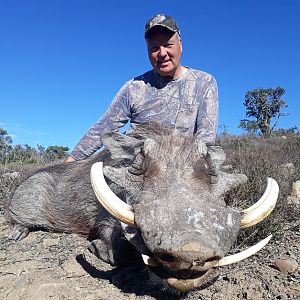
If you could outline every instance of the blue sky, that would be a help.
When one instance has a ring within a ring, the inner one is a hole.
[[[0,127],[6,129],[16,143],[42,146],[57,145],[68,146],[71,150],[83,134],[106,110],[114,95],[126,81],[150,69],[143,33],[145,23],[153,14],[162,13],[172,15],[180,26],[183,43],[182,64],[211,73],[217,79],[219,90],[219,132],[223,130],[224,124],[234,135],[242,132],[238,127],[239,121],[245,117],[244,97],[246,90],[282,86],[286,91],[284,97],[289,107],[284,111],[290,114],[279,121],[279,128],[300,127],[300,109],[299,100],[300,75],[300,0],[271,0],[201,1],[153,1],[39,0],[0,0]]]

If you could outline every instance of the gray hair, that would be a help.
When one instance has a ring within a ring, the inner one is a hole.
[[[181,37],[177,31],[176,34],[175,32],[176,37],[179,41],[180,43],[182,41]]]

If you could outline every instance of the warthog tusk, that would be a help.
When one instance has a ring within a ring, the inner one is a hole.
[[[253,255],[259,251],[269,242],[272,237],[272,235],[270,235],[264,239],[253,246],[241,252],[237,253],[233,255],[227,256],[218,261],[218,263],[213,267],[217,267],[224,266],[238,262],[243,260]],[[158,265],[154,258],[149,257],[149,256],[142,254],[142,257],[145,264],[149,266],[157,267]]]
[[[130,226],[136,226],[135,224],[134,217],[133,208],[129,205],[123,201],[113,193],[107,184],[104,177],[103,172],[103,162],[96,162],[91,168],[91,180],[92,186],[97,198],[103,207],[114,217],[124,223]]]
[[[264,239],[253,246],[243,251],[233,255],[227,256],[218,261],[218,263],[213,267],[218,267],[227,265],[235,263],[245,259],[253,255],[259,251],[269,242],[272,237],[272,235],[270,235]]]
[[[260,222],[266,218],[273,210],[276,204],[278,196],[279,191],[279,187],[276,181],[272,178],[268,178],[267,187],[262,197],[253,205],[247,209],[242,211],[242,216],[240,226],[242,229],[250,227]]]
[[[157,262],[155,261],[156,260],[144,254],[142,254],[142,258],[144,262],[145,265],[156,267],[158,266]]]

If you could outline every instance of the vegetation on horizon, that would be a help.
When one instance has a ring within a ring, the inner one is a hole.
[[[285,92],[285,91],[281,86],[276,88],[269,88],[267,89],[261,88],[247,91],[245,97],[244,103],[243,103],[246,108],[246,116],[253,119],[244,119],[240,121],[239,127],[245,130],[250,133],[258,133],[266,137],[270,136],[272,132],[276,129],[278,120],[281,116],[285,116],[288,114],[281,111],[282,109],[287,107],[286,102],[282,98]]]
[[[67,157],[67,152],[69,149],[68,147],[58,146],[50,146],[46,148],[40,145],[37,145],[37,148],[35,148],[25,144],[25,145],[18,144],[14,146],[12,145],[13,141],[12,137],[8,134],[6,130],[0,127],[0,164],[4,165],[17,163],[22,165],[35,163],[46,164]]]

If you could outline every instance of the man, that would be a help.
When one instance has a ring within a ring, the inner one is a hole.
[[[84,159],[90,156],[96,151],[102,147],[101,135],[106,132],[118,130],[130,120],[132,129],[139,124],[150,121],[156,121],[176,128],[188,135],[194,135],[207,143],[215,142],[217,124],[218,104],[217,86],[214,78],[207,73],[182,66],[180,62],[182,51],[182,43],[179,29],[175,21],[172,17],[164,15],[157,15],[150,19],[145,25],[145,37],[147,45],[149,59],[153,69],[127,82],[120,90],[114,98],[110,106],[102,118],[84,134],[65,162]]]

